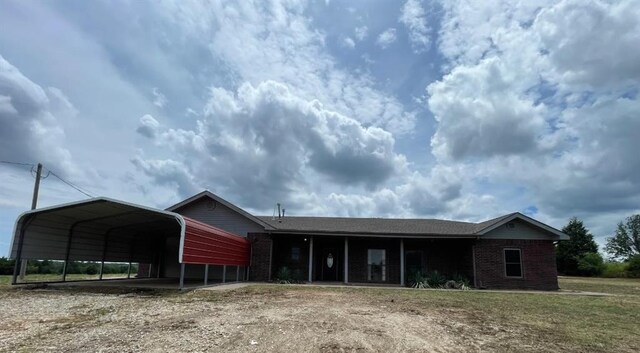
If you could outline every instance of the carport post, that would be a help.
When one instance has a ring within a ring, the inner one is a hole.
[[[225,283],[226,281],[226,265],[223,265],[223,271],[222,282]]]
[[[13,274],[12,283],[13,285],[17,284],[18,275],[19,275],[22,254],[22,250],[24,241],[25,232],[27,227],[31,222],[31,220],[35,218],[32,216],[27,216],[20,230],[20,233],[18,239],[18,245]]]
[[[184,279],[185,269],[185,265],[183,262],[181,265],[180,274],[179,289],[181,289],[181,291],[184,287]]]
[[[401,286],[405,286],[405,258],[404,243],[404,239],[401,238],[400,241],[400,282]]]
[[[103,278],[104,263],[106,258],[107,250],[108,239],[110,231],[110,230],[105,233],[105,236],[103,244],[103,252],[101,260],[100,272],[99,276],[99,280],[102,280]]]
[[[131,260],[128,264],[127,278],[129,279],[130,278],[131,270],[131,263],[132,265]]]
[[[204,279],[204,285],[206,286],[208,283],[208,277],[209,265],[207,264],[205,264]]]
[[[236,282],[239,282],[240,267],[238,264],[236,267]]]
[[[310,236],[309,251],[308,273],[308,282],[312,282],[312,274],[313,254],[313,236]]]
[[[345,236],[344,241],[344,283],[347,284],[348,284],[348,237]]]

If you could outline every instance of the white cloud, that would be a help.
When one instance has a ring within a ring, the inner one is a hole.
[[[355,37],[358,41],[362,41],[363,40],[367,37],[368,33],[368,27],[366,26],[359,26],[361,27],[357,27],[354,29]]]
[[[50,90],[49,94],[38,85],[23,75],[16,67],[0,56],[0,127],[0,159],[5,160],[30,163],[41,162],[54,166],[62,173],[70,173],[75,168],[69,150],[64,147],[65,133],[54,112],[64,111],[60,106],[71,103],[62,99],[63,96],[59,90]],[[67,112],[75,113],[73,106],[64,106]]]
[[[389,28],[383,32],[379,35],[376,41],[377,45],[381,47],[382,49],[386,49],[388,47],[393,43],[396,41],[397,37],[395,28]]]
[[[409,33],[409,38],[415,52],[419,53],[428,50],[431,42],[430,35],[431,30],[428,25],[425,11],[424,9],[418,0],[407,0],[407,2],[403,5],[399,19],[399,21],[405,25]]]
[[[305,100],[294,94],[288,87],[274,81],[267,81],[254,86],[246,82],[235,93],[218,87],[211,90],[211,97],[195,130],[169,129],[163,132],[148,134],[157,136],[156,143],[178,153],[190,174],[190,178],[181,178],[187,185],[181,189],[188,190],[192,182],[201,185],[207,180],[216,180],[218,185],[229,193],[264,206],[277,199],[291,199],[294,192],[304,192],[311,182],[337,184],[374,188],[406,169],[406,158],[394,151],[395,140],[389,132],[376,127],[365,127],[355,120],[325,108],[320,102]],[[139,161],[135,164],[150,174],[155,171]],[[155,126],[153,120],[146,118],[141,127]],[[242,168],[238,168],[236,161],[242,161]],[[165,165],[174,170],[174,163]],[[156,163],[158,170],[166,167]],[[246,194],[246,190],[261,190]]]
[[[148,138],[154,139],[157,134],[160,123],[150,115],[146,114],[140,118],[140,124],[136,130],[140,134]]]
[[[160,92],[158,88],[154,87],[152,91],[152,93],[154,97],[153,104],[159,108],[163,108],[165,106],[168,101],[164,94]]]
[[[440,165],[456,165],[473,172],[474,178],[463,183],[467,188],[480,181],[486,186],[504,190],[513,186],[512,193],[541,209],[537,217],[557,221],[573,215],[603,219],[621,219],[628,214],[640,211],[640,180],[632,176],[640,174],[640,164],[634,155],[640,129],[638,70],[640,47],[630,44],[640,39],[640,10],[630,1],[611,3],[599,1],[563,1],[538,7],[504,2],[490,5],[462,1],[446,4],[438,49],[449,60],[444,77],[428,86],[428,104],[438,123],[431,144]]]
[[[341,42],[342,46],[352,49],[355,47],[355,41],[351,38],[349,37],[345,37]]]
[[[301,97],[307,100],[317,99],[329,108],[366,124],[376,125],[394,133],[410,133],[415,125],[415,115],[406,109],[392,93],[380,90],[370,75],[342,69],[335,59],[327,53],[322,32],[313,28],[311,19],[306,15],[304,3],[274,1],[266,5],[262,2],[215,3],[206,8],[187,9],[172,3],[164,14],[176,25],[185,26],[199,40],[204,40],[215,58],[220,58],[233,73],[236,82],[226,88],[236,87],[243,82],[249,82],[255,85],[267,80],[284,82]]]

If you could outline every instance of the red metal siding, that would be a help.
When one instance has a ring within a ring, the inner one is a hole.
[[[226,265],[249,266],[250,248],[249,241],[245,238],[195,220],[191,219],[187,217],[183,217],[185,221],[185,235],[183,247],[182,263],[199,264]]]

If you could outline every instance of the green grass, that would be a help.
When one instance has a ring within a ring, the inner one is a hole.
[[[22,282],[27,283],[37,282],[58,281],[62,281],[62,276],[55,274],[28,274]],[[73,274],[67,274],[66,279],[67,281],[99,279],[99,275]],[[0,285],[10,285],[13,276],[7,275],[0,275]],[[102,278],[126,278],[127,274],[125,273],[123,274],[104,274]]]
[[[578,277],[573,277],[561,276],[559,279],[559,285],[561,289],[575,291],[597,292],[623,295],[633,295],[640,296],[640,279],[634,278],[600,278]]]

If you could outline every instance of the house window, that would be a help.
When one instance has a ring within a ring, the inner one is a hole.
[[[368,249],[368,281],[381,282],[386,281],[386,250],[382,249]]]
[[[504,253],[505,273],[506,277],[510,277],[519,278],[523,277],[522,274],[522,268],[521,249],[504,249]]]
[[[300,261],[300,247],[297,247],[295,246],[291,248],[291,261],[296,262]]]

